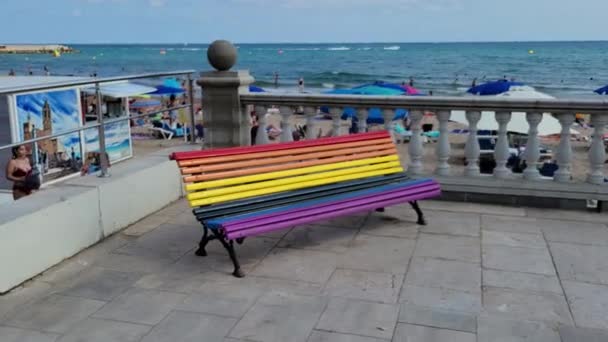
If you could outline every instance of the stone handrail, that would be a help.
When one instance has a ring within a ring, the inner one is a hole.
[[[603,137],[608,120],[608,100],[537,99],[501,98],[494,97],[376,96],[302,94],[241,93],[240,102],[244,109],[253,107],[257,113],[265,113],[269,107],[278,108],[281,117],[282,141],[293,140],[289,120],[297,110],[306,117],[307,129],[306,136],[314,136],[314,118],[319,112],[320,107],[327,107],[332,120],[332,135],[340,135],[341,116],[345,107],[355,108],[360,131],[367,130],[366,119],[369,108],[380,108],[385,122],[385,128],[393,133],[391,121],[397,108],[402,108],[410,111],[411,135],[408,150],[408,172],[415,177],[426,174],[429,168],[423,165],[424,147],[422,132],[422,120],[426,111],[434,112],[439,124],[439,135],[435,150],[436,161],[433,173],[437,176],[456,180],[457,187],[471,189],[470,185],[483,183],[492,185],[501,184],[500,188],[527,190],[534,189],[533,193],[547,196],[554,184],[555,196],[562,196],[572,189],[586,194],[573,194],[572,198],[608,200],[608,185],[605,181],[604,166],[606,155]],[[586,182],[574,183],[572,175],[572,165],[573,155],[570,140],[570,131],[577,113],[591,114],[592,140],[589,150]],[[552,181],[542,177],[539,172],[540,147],[538,128],[543,118],[543,113],[552,113],[561,125],[560,138],[555,157],[558,167]],[[479,173],[480,150],[477,128],[482,112],[494,112],[498,128],[496,144],[493,155],[496,165],[492,175],[484,176]],[[522,175],[515,175],[506,165],[510,156],[507,127],[514,114],[524,115],[529,126],[526,152],[522,156],[527,166]],[[463,171],[456,172],[449,163],[451,144],[449,140],[448,124],[453,110],[464,111],[469,128],[464,153],[466,162]],[[266,134],[258,134],[255,143],[260,144],[269,143]],[[266,125],[266,117],[261,115],[258,132],[263,132]],[[487,183],[490,177],[495,179],[494,183]]]

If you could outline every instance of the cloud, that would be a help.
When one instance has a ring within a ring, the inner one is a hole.
[[[164,7],[166,4],[166,0],[148,0],[149,5],[152,7]]]
[[[415,7],[433,10],[439,10],[455,8],[460,6],[463,0],[231,0],[234,2],[244,4],[275,6],[279,6],[284,8],[299,9],[328,8],[346,9],[350,8],[371,7],[375,9],[398,9],[403,10]]]

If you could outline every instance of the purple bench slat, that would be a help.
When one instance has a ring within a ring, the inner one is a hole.
[[[351,214],[363,211],[370,211],[375,209],[408,202],[418,200],[439,196],[441,192],[440,188],[438,184],[433,184],[422,191],[415,192],[409,191],[404,191],[403,195],[396,198],[387,199],[382,201],[378,201],[370,202],[356,206],[352,206],[341,209],[337,209],[333,206],[324,207],[325,210],[317,209],[318,214],[308,214],[307,216],[295,215],[291,214],[283,215],[281,221],[262,226],[252,227],[234,231],[230,230],[230,226],[225,227],[226,231],[226,235],[228,239],[233,239],[250,236],[281,229],[286,227],[299,225]]]
[[[364,196],[355,197],[333,202],[329,202],[324,205],[337,205],[345,203],[351,203],[354,201],[369,198],[374,198],[396,192],[403,192],[404,190],[415,191],[420,188],[426,188],[430,185],[438,184],[431,180],[426,181],[426,182],[413,185],[405,185],[401,188],[396,189],[380,193],[362,195]],[[231,226],[230,230],[235,230],[242,229],[239,227],[244,227],[253,223],[262,222],[259,224],[271,223],[263,220],[270,218],[277,217],[277,213],[271,213],[269,214],[249,217],[232,221],[224,222],[223,226]],[[280,212],[279,215],[285,215],[313,209],[310,207],[305,207],[303,208],[297,208]],[[323,205],[319,206],[323,208]]]

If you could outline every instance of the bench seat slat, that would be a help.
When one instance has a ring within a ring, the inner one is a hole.
[[[383,200],[373,200],[359,205],[341,206],[340,208],[329,206],[321,209],[317,208],[314,212],[302,213],[295,218],[287,215],[283,220],[262,226],[257,226],[235,231],[225,231],[227,238],[232,239],[244,237],[289,227],[318,221],[365,211],[370,211],[376,209],[422,199],[430,198],[440,195],[439,185],[429,186],[428,191],[422,191],[414,192],[405,190],[398,196]]]
[[[388,132],[383,131],[375,132],[357,134],[342,136],[299,141],[276,144],[262,145],[232,148],[224,148],[201,151],[176,152],[171,154],[170,159],[178,161],[199,158],[206,158],[218,156],[228,156],[240,154],[248,154],[258,152],[292,149],[300,147],[305,147],[336,144],[342,142],[363,141],[383,137],[389,137]]]
[[[381,139],[375,139],[364,141],[360,141],[318,146],[293,149],[272,151],[217,157],[193,159],[181,161],[177,164],[182,168],[191,168],[203,166],[231,163],[238,162],[257,161],[261,159],[266,159],[290,156],[300,156],[315,153],[339,153],[345,150],[352,149],[361,149],[386,145],[395,146],[389,138],[383,138]]]
[[[285,214],[289,212],[295,212],[303,209],[332,204],[347,202],[357,199],[372,197],[397,191],[403,191],[405,188],[410,189],[422,188],[434,183],[432,180],[426,179],[413,180],[409,180],[361,190],[353,190],[344,194],[337,194],[326,196],[322,198],[314,199],[303,201],[293,204],[281,206],[276,206],[272,208],[244,214],[239,214],[231,215],[227,217],[214,219],[206,221],[210,228],[218,228],[222,226],[229,225],[249,223],[263,219],[266,217],[271,217],[278,213]]]
[[[277,205],[284,205],[312,199],[326,197],[333,194],[337,194],[366,189],[380,186],[400,181],[408,180],[410,178],[404,173],[397,174],[344,182],[299,190],[261,196],[220,204],[205,206],[193,209],[193,213],[199,220],[203,220],[223,216],[230,215],[259,210]]]
[[[319,165],[377,157],[392,155],[397,154],[397,150],[392,145],[382,149],[366,149],[366,151],[344,151],[340,153],[315,153],[304,156],[292,156],[263,160],[259,160],[243,162],[225,163],[194,168],[183,168],[182,171],[184,182],[189,183],[254,174],[298,168]]]
[[[321,177],[311,177],[311,180],[285,184],[276,186],[272,186],[265,188],[259,188],[255,190],[246,191],[246,188],[224,195],[200,199],[189,200],[193,207],[223,202],[268,194],[294,190],[345,181],[389,174],[399,173],[404,171],[398,162],[391,162],[391,167],[384,167],[387,165],[382,165],[382,168],[362,167],[354,171],[352,169],[346,170],[351,172],[347,172],[341,171],[339,175],[325,175]],[[310,176],[298,176],[302,179]],[[273,184],[278,181],[270,181],[269,184]]]
[[[393,155],[355,160],[321,165],[291,169],[282,171],[278,171],[230,178],[189,184],[185,187],[187,191],[194,191],[217,187],[221,187],[277,179],[284,179],[289,180],[289,177],[304,175],[343,169],[347,169],[362,166],[383,164],[383,163],[399,161],[399,157],[393,153]]]

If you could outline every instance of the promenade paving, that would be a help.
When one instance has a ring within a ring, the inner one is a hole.
[[[414,212],[407,206],[389,208],[386,212],[351,216],[250,238],[236,248],[247,276],[241,280],[231,276],[232,264],[222,247],[213,240],[208,247],[209,255],[204,258],[193,255],[202,231],[183,200],[178,202],[67,260],[5,296],[0,296],[0,342],[180,342],[184,341],[225,342],[435,342],[439,341],[472,342],[545,342],[608,341],[608,214],[519,208],[463,203],[427,201],[422,204],[429,226],[416,226]]]

